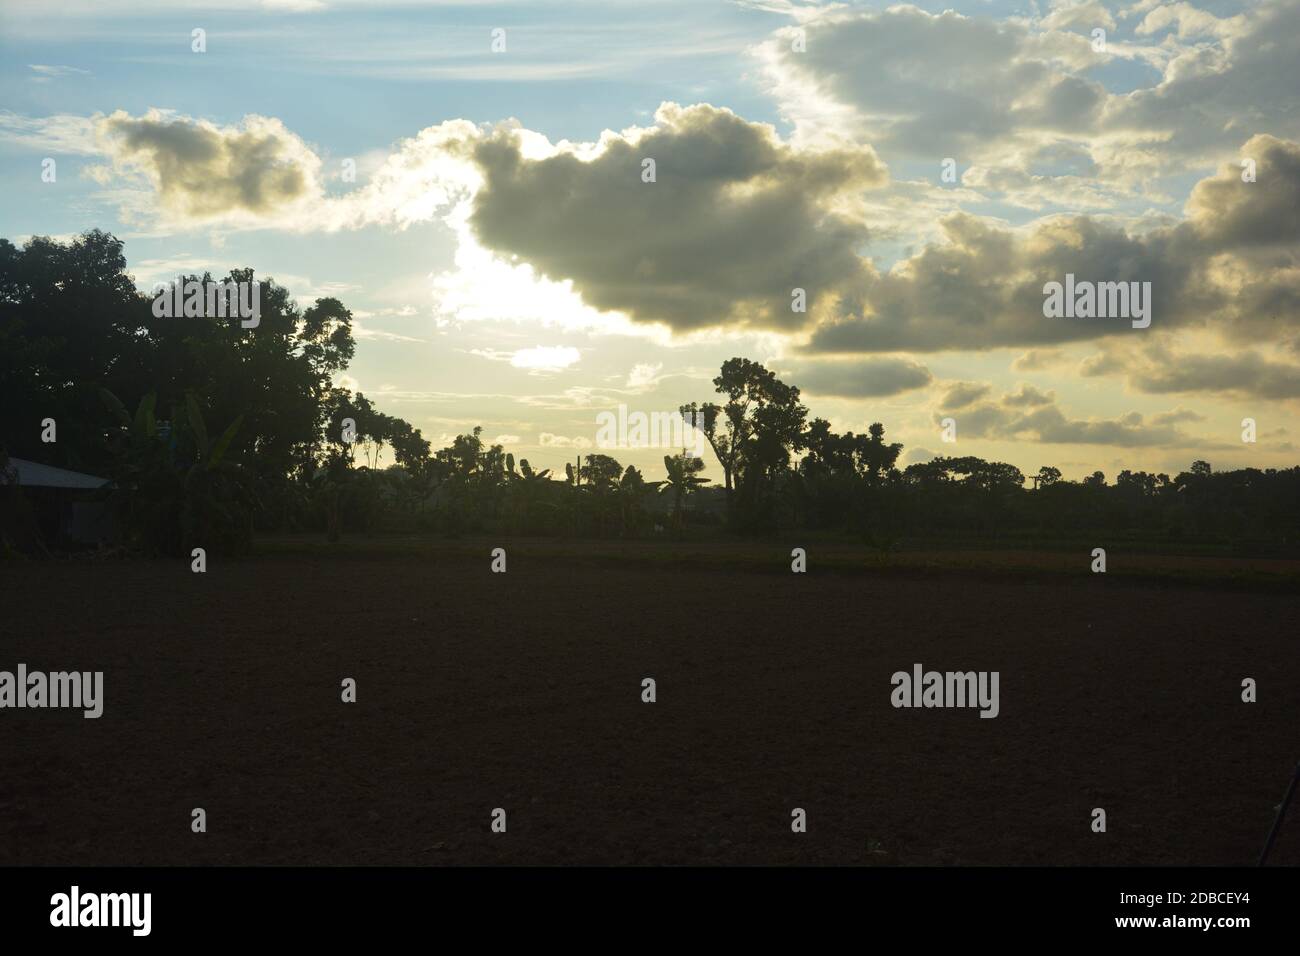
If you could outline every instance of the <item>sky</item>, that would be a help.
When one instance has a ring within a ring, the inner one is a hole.
[[[600,448],[602,412],[661,413],[717,398],[711,379],[732,355],[758,360],[800,389],[811,414],[856,433],[879,421],[905,448],[901,464],[960,454],[1013,463],[1028,474],[1050,464],[1070,478],[1127,468],[1176,473],[1202,458],[1218,469],[1296,464],[1294,422],[1300,399],[1300,0],[1164,2],[954,0],[907,4],[697,0],[543,2],[336,0],[65,0],[0,0],[0,234],[16,242],[103,228],[123,239],[129,268],[142,290],[179,273],[249,267],[287,287],[304,309],[320,296],[336,296],[353,312],[357,355],[341,382],[416,426],[439,448],[473,427],[540,469],[600,451],[661,478],[666,447]],[[1067,279],[1149,290],[1150,322],[1044,314],[1047,284]],[[722,477],[709,453],[705,476]]]

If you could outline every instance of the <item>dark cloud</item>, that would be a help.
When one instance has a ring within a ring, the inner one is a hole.
[[[277,120],[258,116],[247,116],[239,127],[218,127],[210,123],[174,117],[155,111],[138,118],[119,111],[99,121],[98,128],[114,165],[141,172],[150,180],[165,211],[187,220],[206,220],[241,214],[263,217],[278,213],[290,204],[319,196],[319,158]]]
[[[885,273],[869,272],[856,295],[843,299],[844,316],[818,327],[808,347],[812,352],[839,352],[983,350],[1014,345],[1046,345],[1138,331],[1123,319],[1053,319],[1043,317],[1043,283],[1063,280],[1068,272],[1081,281],[1151,281],[1153,316],[1162,326],[1177,320],[1176,311],[1194,263],[1170,247],[1187,244],[1172,234],[1132,236],[1116,225],[1084,217],[1062,217],[1046,220],[1025,235],[960,212],[942,221],[946,242],[930,245]]]
[[[1239,149],[1243,159],[1255,162],[1255,181],[1244,181],[1245,171],[1240,163],[1227,164],[1217,176],[1202,180],[1193,187],[1186,209],[1207,251],[1245,250],[1271,246],[1293,247],[1300,237],[1300,146],[1262,133],[1251,138]]]
[[[1191,409],[1178,408],[1168,412],[1158,413],[1152,416],[1152,422],[1157,425],[1176,424],[1182,422],[1197,422],[1205,420],[1205,416]]]
[[[884,182],[886,173],[868,146],[809,152],[782,144],[771,127],[745,121],[729,111],[705,105],[684,108],[666,103],[657,114],[657,126],[635,139],[607,133],[602,153],[589,161],[567,152],[541,159],[527,159],[513,130],[500,130],[477,145],[473,154],[485,181],[475,197],[470,223],[481,243],[496,252],[525,259],[550,278],[572,280],[589,305],[686,330],[731,323],[793,330],[834,304],[836,294],[860,274],[864,264],[855,251],[868,237],[861,220],[842,211],[858,192]],[[792,312],[792,289],[806,289],[808,313]],[[642,182],[643,159],[655,160],[655,183]]]
[[[1300,146],[1269,136],[1253,136],[1242,149],[1256,161],[1256,182],[1241,182],[1241,167],[1230,165],[1196,185],[1182,221],[1132,233],[1114,221],[1086,216],[1056,216],[1020,231],[961,212],[942,219],[943,238],[882,273],[858,253],[868,235],[861,219],[848,213],[855,193],[879,183],[885,174],[869,150],[802,151],[782,143],[771,129],[709,106],[663,106],[656,126],[638,135],[608,135],[594,160],[563,152],[541,159],[526,159],[517,130],[497,129],[472,147],[483,180],[469,223],[485,247],[526,260],[552,279],[571,280],[589,304],[684,331],[721,326],[756,326],[795,332],[813,328],[804,354],[921,352],[1033,346],[1049,357],[1055,344],[1119,336],[1143,338],[1179,327],[1212,327],[1229,339],[1253,341],[1296,336],[1289,317],[1300,307]],[[1152,330],[1134,329],[1128,319],[1045,318],[1043,285],[1069,274],[1079,282],[1150,282]],[[806,289],[809,311],[795,313],[790,307],[792,288]],[[642,158],[656,159],[656,183],[641,182]]]
[[[782,373],[787,380],[798,384],[804,392],[815,395],[851,398],[880,397],[894,395],[931,384],[933,377],[926,367],[910,359],[886,357],[852,360],[839,360],[801,363]]]
[[[1300,397],[1300,365],[1270,360],[1252,351],[1236,354],[1180,354],[1157,363],[1145,363],[1128,368],[1128,381],[1131,387],[1143,392],[1156,394],[1230,392],[1270,399],[1291,399]]]
[[[965,407],[982,398],[990,392],[991,386],[987,383],[959,382],[949,387],[942,400],[944,407],[950,409],[957,409]]]
[[[1007,406],[1014,407],[1033,407],[1050,404],[1055,401],[1055,392],[1044,392],[1030,385],[1022,383],[1015,392],[1003,396],[1002,403]]]
[[[843,317],[825,322],[810,339],[809,352],[837,352],[976,350],[1015,345],[1041,345],[1112,336],[1135,336],[1140,343],[1152,332],[1192,326],[1211,328],[1230,340],[1296,342],[1292,317],[1300,307],[1300,145],[1260,135],[1246,143],[1242,153],[1257,158],[1256,182],[1241,182],[1241,167],[1230,165],[1198,184],[1188,204],[1188,218],[1176,224],[1133,235],[1114,223],[1083,216],[1051,217],[1022,233],[960,213],[943,220],[946,243],[934,244],[885,273],[868,271],[857,293],[842,300]],[[1152,329],[1133,329],[1128,321],[1111,319],[1053,319],[1042,316],[1044,282],[1061,281],[1068,272],[1079,281],[1151,282]]]
[[[1070,419],[1057,405],[1053,395],[1022,384],[1015,392],[1002,395],[998,400],[984,400],[965,406],[954,406],[944,401],[932,417],[937,426],[950,417],[956,421],[958,437],[1003,440],[1029,440],[1046,443],[1108,445],[1122,447],[1185,446],[1196,442],[1177,428],[1178,421],[1189,420],[1185,412],[1166,413],[1147,422],[1139,412],[1132,412],[1115,419]]]
[[[1288,399],[1300,397],[1300,363],[1286,358],[1270,357],[1252,349],[1208,353],[1180,350],[1154,341],[1138,351],[1110,347],[1084,360],[1079,366],[1079,374],[1086,377],[1116,375],[1125,375],[1129,389],[1148,394],[1226,394],[1241,397],[1272,399]]]

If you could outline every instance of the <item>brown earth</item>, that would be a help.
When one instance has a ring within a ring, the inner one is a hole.
[[[583,549],[508,541],[509,572],[491,574],[488,541],[397,551],[382,544],[331,553],[309,541],[192,574],[187,562],[10,562],[0,566],[0,670],[104,670],[105,716],[89,721],[74,711],[0,709],[0,864],[332,864],[653,863],[839,864],[1254,864],[1300,752],[1300,594],[1275,587],[1257,594],[1199,579],[1194,585],[1069,572],[908,567],[819,570],[814,547],[807,575],[789,574],[788,549],[752,545],[745,561],[672,559],[671,546]],[[975,709],[893,709],[889,676],[918,662],[933,670],[999,670],[1001,715],[982,720]],[[1294,805],[1271,862],[1300,864],[1300,805]],[[340,702],[342,678],[358,680],[358,703]],[[1243,677],[1259,681],[1258,703],[1240,701]],[[208,833],[191,833],[191,808],[207,810]],[[507,809],[508,833],[489,832],[494,807]],[[1092,808],[1107,810],[1108,833],[1090,832]],[[807,810],[808,833],[791,833],[793,807]],[[641,702],[642,678],[657,680],[657,703]]]

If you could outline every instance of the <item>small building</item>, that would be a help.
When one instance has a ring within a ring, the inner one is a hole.
[[[0,474],[0,529],[11,544],[25,550],[34,544],[29,540],[34,530],[42,543],[53,544],[68,542],[85,545],[98,544],[116,539],[116,527],[104,495],[113,483],[108,479],[18,458],[10,457],[4,474]]]

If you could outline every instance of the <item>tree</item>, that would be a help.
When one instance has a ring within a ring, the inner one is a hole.
[[[615,499],[622,471],[620,463],[608,455],[600,454],[589,454],[581,473],[586,484],[578,491],[589,506],[589,513],[598,533],[604,533],[612,520],[613,514],[619,510],[619,503]]]
[[[1060,481],[1062,476],[1060,470],[1052,466],[1042,466],[1034,478],[1035,488],[1046,488]]]
[[[878,482],[885,475],[894,468],[903,448],[901,443],[884,443],[885,427],[880,423],[874,423],[869,426],[869,433],[868,437],[858,436],[857,441],[856,454],[859,471],[864,474],[874,482]]]
[[[153,388],[153,372],[142,355],[150,349],[143,335],[151,318],[147,299],[137,291],[129,275],[119,239],[95,229],[64,244],[46,237],[34,237],[20,249],[0,238],[0,406],[7,424],[31,423],[31,428],[5,427],[9,453],[81,470],[105,469],[109,461],[101,437],[113,424],[96,391],[109,386],[134,406]],[[36,424],[48,416],[59,423],[59,442],[49,445],[41,444]]]
[[[587,488],[594,494],[601,496],[608,494],[617,486],[623,469],[620,463],[611,457],[603,454],[589,454],[582,472]]]
[[[626,537],[636,531],[643,514],[641,503],[652,486],[646,483],[640,471],[634,467],[629,465],[619,480],[618,493],[620,513],[621,534]]]
[[[716,390],[727,397],[725,404],[683,405],[679,412],[703,432],[723,470],[729,520],[736,521],[738,496],[751,509],[764,492],[770,490],[775,473],[788,466],[791,453],[802,449],[806,407],[801,404],[799,388],[786,385],[762,365],[743,358],[732,358],[723,363],[719,376],[712,380]]]
[[[463,526],[554,531],[566,527],[637,533],[650,491],[672,496],[674,530],[680,533],[685,505],[706,482],[702,460],[685,452],[665,458],[667,481],[648,483],[638,470],[596,453],[566,464],[567,485],[484,440],[479,426],[435,452],[417,427],[376,407],[370,399],[334,384],[353,357],[352,313],[336,298],[321,298],[303,310],[280,285],[245,268],[228,272],[228,281],[258,284],[261,313],[257,330],[245,329],[237,317],[157,317],[128,273],[121,242],[106,232],[90,231],[68,242],[36,237],[19,248],[0,238],[0,400],[8,455],[114,477],[126,525],[141,547],[171,553],[184,545],[238,549],[255,527],[359,527],[422,522],[428,505],[436,525],[456,534]],[[879,543],[911,530],[996,536],[1004,529],[1075,534],[1085,528],[1122,529],[1171,539],[1196,534],[1207,543],[1290,548],[1300,536],[1300,468],[1216,472],[1201,459],[1174,478],[1123,467],[1111,487],[1100,470],[1076,483],[1048,465],[1033,475],[1034,488],[1051,493],[1031,496],[1017,467],[970,456],[936,459],[897,470],[902,445],[886,441],[884,424],[873,422],[865,434],[836,433],[826,419],[809,420],[799,392],[758,362],[732,357],[712,382],[723,403],[685,404],[678,411],[703,432],[723,471],[729,523],[734,530],[762,530],[788,525],[852,533]],[[0,533],[12,543],[16,494],[0,480]],[[39,440],[44,417],[58,421],[58,443]],[[355,423],[354,441],[344,440],[343,420]]]

